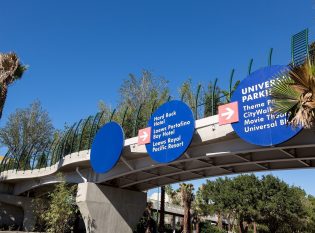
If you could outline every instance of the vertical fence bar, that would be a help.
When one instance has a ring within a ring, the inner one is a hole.
[[[89,122],[92,116],[89,116],[86,120],[83,126],[80,137],[80,142],[78,148],[78,153],[81,149],[81,146],[83,137],[87,123]]]
[[[212,92],[212,100],[211,98],[212,106],[212,110],[211,108],[212,117],[214,115],[215,101],[214,102],[215,96],[216,87],[218,79],[219,78],[216,78],[214,84]]]
[[[234,67],[231,71],[229,83],[229,92],[228,96],[229,94],[228,98],[228,102],[231,102],[232,89],[233,87],[232,88],[233,84],[234,71],[235,73]]]
[[[52,155],[50,163],[50,168],[52,166],[55,161],[54,162],[56,151],[56,147],[58,149],[59,144],[61,140],[60,138],[57,138],[54,144],[55,144],[53,148],[52,149]]]
[[[142,106],[144,104],[140,104],[140,105],[137,112],[134,124],[133,132],[132,136],[133,135],[134,138],[136,135],[136,129],[138,124],[138,120]]]
[[[250,60],[248,68],[248,75],[252,74],[251,73],[253,61],[253,58],[251,59]]]
[[[310,62],[309,57],[309,38],[308,37],[309,33],[309,29],[307,27],[305,35],[306,47],[306,55],[308,62]]]
[[[0,169],[0,173],[4,171],[6,167],[8,158],[10,153],[10,150],[8,150],[3,159],[1,162]]]
[[[272,60],[273,48],[270,48],[268,60],[268,66],[271,66],[272,64]]]
[[[151,114],[149,115],[152,115],[155,109],[155,106],[157,101],[156,99],[153,103],[153,105],[151,109]]]
[[[124,126],[125,120],[128,110],[128,106],[127,106],[124,112],[122,122],[122,129]]]
[[[19,153],[18,158],[15,159],[17,163],[15,164],[16,166],[15,167],[16,173],[18,171],[20,164],[21,159],[23,154],[26,149],[27,151],[27,146],[26,145],[21,148],[21,153]],[[15,157],[17,156],[16,154]]]
[[[97,131],[100,127],[100,123],[102,118],[105,113],[105,112],[104,110],[101,114],[99,119],[98,120],[97,125],[96,123],[96,128],[95,132],[97,132]]]
[[[46,167],[48,163],[48,159],[49,151],[47,155],[46,152],[46,151],[50,143],[47,143],[44,148],[42,157],[46,157],[45,160],[45,166],[43,167]],[[41,163],[39,169],[42,168],[42,164]]]
[[[183,92],[181,96],[181,100],[182,102],[185,96],[185,92]]]
[[[65,141],[63,143],[61,155],[63,158],[65,155],[65,150],[69,136],[71,135],[72,131],[76,125],[76,123],[73,124],[73,125],[69,130],[65,136]]]
[[[75,140],[77,137],[79,128],[82,122],[82,118],[78,123],[76,129],[75,129],[71,144],[70,150],[70,154],[73,153],[74,144]]]
[[[102,116],[102,113],[105,111],[101,112],[100,112],[96,114],[93,120],[93,124],[92,124],[90,133],[89,138],[89,144],[88,148],[92,148],[91,147],[92,142],[93,134],[95,135],[97,130],[99,121]]]
[[[199,95],[201,88],[201,84],[199,84],[197,88],[197,91],[195,101],[195,118],[197,121],[198,117],[198,103]]]
[[[114,109],[112,113],[109,121],[111,122],[113,118],[115,113],[116,113],[116,109]]]

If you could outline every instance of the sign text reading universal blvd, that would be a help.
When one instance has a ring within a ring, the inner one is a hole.
[[[219,106],[218,109],[219,121],[219,125],[229,124],[232,123],[237,122],[239,121],[238,106],[238,102],[236,101],[234,102]]]

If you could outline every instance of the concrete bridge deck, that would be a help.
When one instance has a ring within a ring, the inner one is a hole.
[[[87,181],[122,188],[141,191],[168,184],[209,177],[251,172],[286,169],[315,168],[315,132],[308,130],[304,130],[295,137],[288,141],[279,145],[271,147],[263,147],[250,144],[239,138],[234,132],[231,125],[218,126],[218,116],[204,118],[196,121],[196,130],[191,144],[186,153],[177,160],[170,163],[163,164],[157,163],[151,159],[147,153],[144,145],[137,145],[137,137],[126,139],[124,149],[121,157],[117,165],[110,171],[104,174],[95,174],[89,164],[90,150],[82,151],[70,154],[66,156],[53,166],[46,168],[22,171],[11,170],[2,172],[0,175],[1,182],[10,186],[14,195],[19,195],[27,191],[45,188],[51,184],[59,182],[59,178],[56,176],[57,172],[62,172],[67,182],[74,183],[81,183]],[[75,170],[79,167],[79,173]]]

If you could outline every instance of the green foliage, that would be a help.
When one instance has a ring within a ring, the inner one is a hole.
[[[217,114],[218,109],[217,109],[220,104],[222,104],[220,97],[221,93],[222,93],[220,87],[216,86],[216,88],[212,82],[211,81],[208,85],[207,90],[204,97],[205,100],[204,101],[205,106],[204,107],[204,116],[211,116]],[[215,87],[215,91],[214,89]]]
[[[35,158],[31,159],[31,155],[38,153],[39,156],[44,155],[39,152],[43,152],[47,146],[52,140],[54,129],[50,118],[47,112],[41,106],[40,102],[36,101],[27,108],[23,109],[18,109],[10,115],[4,127],[0,129],[0,141],[1,145],[7,147],[12,155],[15,156],[16,160],[11,159],[11,162],[15,161],[19,161],[19,165],[16,163],[11,166],[7,167],[11,169],[17,168],[18,165],[20,170],[21,169],[25,170],[30,169],[32,165],[37,166],[45,163],[45,158],[40,157],[40,161],[35,161]]]
[[[137,133],[137,129],[145,127],[153,111],[159,106],[167,101],[169,96],[169,90],[167,86],[168,81],[167,81],[162,77],[157,77],[147,70],[143,70],[140,77],[130,74],[128,79],[124,80],[120,88],[120,100],[114,115],[112,109],[103,102],[99,103],[99,108],[105,113],[102,122],[109,121],[111,116],[114,121],[121,123],[124,129],[125,135],[127,138],[135,136]]]
[[[259,222],[267,226],[270,232],[285,232],[289,229],[293,232],[301,232],[305,226],[306,218],[306,212],[302,202],[305,197],[305,193],[301,189],[294,187],[289,187],[286,183],[271,175],[267,175],[262,178],[261,183],[261,191],[260,189],[261,197],[259,200],[258,210],[260,214]]]
[[[0,141],[2,145],[7,147],[12,151],[16,150],[20,150],[26,145],[33,145],[35,150],[39,151],[43,149],[46,144],[51,141],[54,129],[50,118],[47,111],[43,110],[43,109],[39,101],[36,101],[27,108],[23,109],[18,109],[10,115],[4,127],[0,129]]]
[[[290,68],[286,71],[277,75],[275,84],[272,86],[271,93],[274,102],[273,107],[274,114],[283,113],[287,114],[288,118],[288,123],[294,126],[301,126],[307,128],[312,128],[315,122],[315,77],[315,66],[313,60],[306,60],[303,64],[299,66],[295,66],[291,65]]]
[[[202,222],[204,223],[200,223],[200,233],[226,233],[226,231],[218,228],[217,226],[211,224],[211,222]]]
[[[219,218],[223,216],[231,226],[228,227],[233,228],[236,222],[241,232],[251,232],[253,229],[253,224],[256,223],[258,232],[282,233],[291,232],[295,233],[300,232],[314,232],[315,216],[315,200],[313,196],[306,197],[305,192],[297,187],[291,186],[271,175],[263,176],[260,180],[254,175],[241,175],[234,178],[219,178],[213,181],[208,180],[205,184],[201,186],[197,192],[195,204],[200,210],[199,215],[204,216],[216,214]],[[221,228],[220,220],[217,225]]]
[[[71,187],[64,182],[61,182],[55,186],[55,190],[48,195],[50,200],[49,205],[47,209],[43,208],[44,212],[40,216],[41,221],[45,222],[46,230],[47,232],[56,233],[60,233],[67,232],[73,228],[75,217],[78,210],[75,200],[76,186]]]

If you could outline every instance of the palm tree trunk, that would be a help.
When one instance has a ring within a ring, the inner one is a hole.
[[[164,226],[165,224],[165,186],[161,186],[161,196],[160,211],[159,228],[159,232],[164,232],[165,228]]]
[[[243,225],[245,224],[244,223],[242,219],[239,221],[240,231],[242,233],[247,233],[248,231],[248,227]]]
[[[7,95],[7,91],[8,89],[6,84],[4,82],[0,87],[0,119],[1,119],[3,111],[4,106],[6,99]]]
[[[200,233],[200,225],[199,220],[196,224],[196,233]]]
[[[184,204],[184,216],[183,233],[191,233],[191,225],[190,218],[191,220],[190,211],[190,204],[187,200]]]
[[[222,229],[222,215],[220,211],[218,213],[218,228],[221,229]]]

